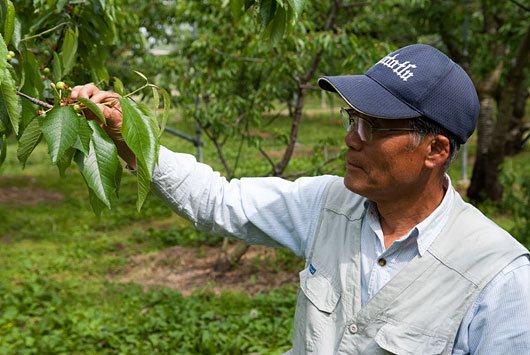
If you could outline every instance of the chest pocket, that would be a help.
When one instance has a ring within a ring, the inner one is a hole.
[[[323,270],[310,264],[310,266],[300,272],[300,288],[305,295],[318,310],[325,313],[332,313],[336,307],[341,295],[340,287],[329,274],[328,276]]]
[[[447,344],[447,339],[443,337],[433,334],[429,334],[415,327],[408,325],[386,323],[379,330],[374,340],[379,347],[393,354],[404,355],[420,354],[425,355],[436,355],[442,353]]]
[[[300,287],[295,315],[295,325],[293,341],[294,348],[298,349],[297,353],[314,353],[323,348],[332,348],[336,336],[337,312],[337,306],[341,297],[341,292],[340,283],[336,282],[332,276],[317,265],[311,264],[299,273],[300,279]]]

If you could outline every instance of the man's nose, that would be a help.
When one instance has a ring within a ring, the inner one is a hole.
[[[363,142],[362,141],[355,127],[352,127],[348,132],[345,137],[345,144],[350,148],[358,151],[362,149]]]

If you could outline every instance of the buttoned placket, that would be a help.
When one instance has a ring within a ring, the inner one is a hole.
[[[417,246],[416,242],[417,230],[414,229],[399,240],[395,242],[386,250],[384,246],[384,237],[377,213],[372,207],[368,207],[368,211],[365,222],[367,225],[362,227],[367,229],[362,232],[369,234],[366,236],[371,239],[373,250],[373,260],[370,266],[371,269],[366,289],[368,298],[363,301],[366,303],[387,283],[394,277],[401,268],[417,254]]]
[[[370,299],[392,278],[393,274],[393,264],[396,260],[398,255],[399,255],[400,249],[403,243],[395,242],[387,249],[381,252],[378,257],[374,259],[370,276],[370,280],[368,288],[368,294]]]
[[[357,308],[352,317],[348,316],[348,320],[345,325],[338,353],[347,352],[356,346],[366,334],[368,323],[367,321],[374,310],[384,306],[378,305],[382,301],[387,304],[395,295],[391,295],[396,292],[403,292],[399,288],[393,287],[390,296],[387,294],[382,298],[377,295],[378,288],[373,294],[379,301],[361,306],[361,308]],[[386,250],[382,250],[384,247],[380,245],[381,251],[375,255],[380,255],[374,259],[374,269],[379,268],[380,271],[388,265],[392,266],[392,263],[400,259],[400,256],[403,251],[412,251],[412,254],[417,255],[417,240],[418,232],[415,228],[406,236]],[[421,273],[424,268],[423,264],[430,264],[431,260],[426,259],[416,261],[420,266],[417,271],[414,267],[415,272],[408,272],[407,275],[402,275],[401,280],[398,284],[405,280],[405,284],[409,284],[411,280],[417,278],[416,273]],[[360,263],[360,245],[361,238],[358,239],[359,244],[354,250],[354,255],[358,256],[357,263]],[[392,278],[396,277],[397,271],[391,273],[386,270],[382,270],[389,274],[388,282],[392,282]],[[383,267],[378,265],[378,260],[383,256],[387,262]],[[377,239],[376,235],[372,234],[373,242]],[[360,291],[360,286],[357,282],[356,290]],[[403,267],[407,266],[408,262],[404,262]],[[358,277],[361,277],[360,272]],[[404,253],[407,255],[411,253]],[[374,270],[370,272],[373,274]]]

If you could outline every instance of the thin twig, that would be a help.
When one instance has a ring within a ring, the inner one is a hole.
[[[247,62],[260,63],[264,63],[265,61],[266,60],[262,58],[244,57],[236,56],[229,53],[226,53],[218,49],[214,48],[212,48],[212,51],[223,56],[228,57],[226,56],[230,57],[235,60],[240,61]]]
[[[528,7],[515,0],[509,0],[513,3],[524,10],[528,12],[530,12],[530,7]]]
[[[19,91],[16,91],[17,95],[18,95],[25,98],[31,102],[35,104],[48,109],[52,109],[53,107],[53,105],[49,104],[48,103],[32,97]]]
[[[275,165],[274,160],[273,162],[270,156],[269,156],[261,146],[259,146],[258,149],[259,151],[262,155],[269,163],[271,165],[272,171],[273,176],[275,172]]]
[[[285,179],[293,179],[305,176],[308,176],[312,171],[319,170],[319,171],[327,165],[328,165],[333,162],[338,160],[342,158],[340,153],[335,156],[330,158],[329,158],[325,161],[319,165],[310,169],[303,171],[286,175],[282,175],[281,177]]]
[[[52,32],[61,27],[70,23],[71,22],[64,22],[54,27],[32,36],[26,37],[20,40],[20,42],[26,41],[31,39],[39,37],[50,32]]]

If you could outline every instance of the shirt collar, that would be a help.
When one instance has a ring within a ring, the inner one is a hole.
[[[444,177],[444,188],[446,192],[442,201],[438,207],[425,219],[415,227],[418,231],[418,236],[417,240],[418,246],[418,253],[422,256],[428,248],[434,241],[448,221],[452,204],[453,202],[456,191],[453,187],[450,178],[447,174]]]

